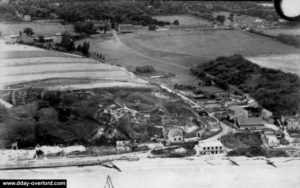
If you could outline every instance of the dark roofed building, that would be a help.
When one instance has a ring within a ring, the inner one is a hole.
[[[264,127],[264,123],[261,117],[250,117],[246,118],[239,118],[237,122],[238,126],[240,129],[241,130],[262,130]]]
[[[209,96],[213,96],[218,99],[226,99],[230,97],[229,92],[227,92],[220,88],[215,86],[202,86],[204,87],[199,87],[198,91],[201,91],[204,95]]]
[[[132,24],[119,24],[118,28],[118,32],[121,33],[130,33],[134,32],[134,29]]]

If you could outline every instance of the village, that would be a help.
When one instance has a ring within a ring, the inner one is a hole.
[[[284,116],[275,114],[264,108],[251,96],[236,89],[224,89],[211,77],[207,76],[198,82],[196,86],[169,83],[169,77],[177,77],[174,73],[136,74],[136,77],[149,81],[151,87],[150,91],[138,93],[135,97],[128,94],[114,92],[102,93],[95,89],[71,89],[61,92],[49,91],[40,87],[35,88],[30,86],[22,88],[18,85],[14,89],[13,84],[8,85],[3,89],[0,101],[1,110],[6,111],[5,115],[18,121],[33,119],[51,118],[59,120],[51,123],[58,123],[57,129],[64,126],[69,122],[75,124],[77,120],[84,117],[80,107],[89,109],[88,118],[96,121],[99,125],[92,127],[85,137],[68,140],[63,144],[55,142],[42,145],[37,144],[29,149],[21,146],[18,140],[10,140],[1,145],[1,159],[8,160],[30,160],[39,158],[76,157],[100,156],[141,152],[147,152],[149,158],[164,157],[213,156],[226,156],[245,155],[250,157],[263,155],[267,157],[280,156],[299,156],[300,115],[292,116]],[[111,20],[92,20],[86,19],[83,23],[91,23],[94,33],[89,36],[76,32],[53,33],[49,35],[39,35],[30,27],[8,33],[0,32],[0,37],[5,46],[27,46],[36,47],[52,51],[67,52],[83,59],[87,57],[93,58],[93,64],[105,64],[107,58],[91,50],[89,56],[75,49],[74,41],[90,38],[113,37],[120,40],[127,34],[160,32],[194,28],[207,31],[242,30],[246,32],[252,29],[265,29],[279,26],[282,21],[273,22],[258,18],[245,15],[232,14],[228,12],[215,12],[212,16],[215,21],[198,26],[186,26],[179,20],[173,20],[167,25],[157,25],[153,24],[148,26],[120,23],[113,30]],[[49,102],[36,109],[36,113],[45,107],[48,111],[32,116],[26,111],[32,103],[41,102],[38,100]],[[239,154],[239,150],[249,150],[255,148],[263,153],[246,153]],[[27,23],[34,22],[29,15],[17,15]],[[83,100],[88,103],[78,107],[76,102]],[[73,46],[71,50],[63,44],[71,42]],[[98,99],[106,97],[115,102],[102,101]],[[85,105],[91,103],[97,104],[90,109]],[[196,19],[193,15],[182,15],[186,17]],[[246,136],[250,141],[243,142]],[[60,137],[67,137],[72,134],[67,134]],[[51,20],[58,23],[62,20]],[[106,145],[102,146],[102,138]],[[240,148],[238,141],[242,143]],[[124,125],[119,125],[125,121]]]

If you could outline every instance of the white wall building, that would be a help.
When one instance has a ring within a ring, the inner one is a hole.
[[[195,145],[194,149],[196,150],[196,156],[207,155],[226,155],[226,151],[221,142],[217,141],[211,142],[199,141],[198,145]]]

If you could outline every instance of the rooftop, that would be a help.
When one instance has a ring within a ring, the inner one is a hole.
[[[206,142],[204,141],[199,141],[198,144],[198,146],[205,147],[213,147],[220,146],[218,147],[222,146],[223,147],[222,143],[219,141]]]
[[[264,123],[261,117],[250,117],[248,118],[242,118],[238,119],[238,122],[240,126],[247,125],[259,125],[263,126],[264,124]]]
[[[199,90],[203,92],[203,93],[212,94],[222,93],[226,93],[227,92],[215,86],[202,86],[204,87],[199,87]]]

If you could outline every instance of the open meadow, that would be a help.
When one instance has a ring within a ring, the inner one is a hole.
[[[111,37],[87,39],[77,42],[77,44],[86,41],[90,41],[90,53],[102,53],[106,58],[107,62],[118,64],[127,68],[132,71],[138,66],[145,65],[152,65],[156,70],[161,71],[175,73],[176,77],[172,80],[177,83],[192,83],[196,79],[190,74],[189,69],[200,63],[222,56],[229,56],[235,54],[240,54],[247,57],[252,57],[264,55],[298,54],[300,50],[296,48],[265,37],[262,37],[237,30],[208,30],[204,31],[196,28],[190,29],[172,29],[165,31],[155,31],[139,30],[129,34],[116,34]],[[268,64],[269,67],[277,68],[271,64]]]
[[[273,36],[276,36],[280,34],[292,35],[296,36],[300,36],[300,28],[294,28],[292,29],[268,29],[262,30],[265,34]]]

